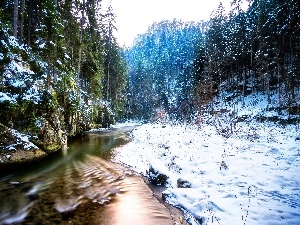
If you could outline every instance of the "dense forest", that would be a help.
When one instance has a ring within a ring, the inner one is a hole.
[[[18,1],[7,0],[0,3],[0,67],[1,81],[0,122],[4,125],[26,133],[43,136],[49,136],[45,130],[50,130],[54,136],[65,134],[68,136],[72,136],[91,128],[94,123],[101,127],[107,127],[116,119],[123,117],[125,107],[126,65],[120,48],[113,34],[115,29],[115,16],[111,6],[103,7],[101,0],[87,1],[68,0],[64,1],[55,1],[51,0],[41,1],[24,0]]]
[[[75,135],[93,127],[107,127],[115,121],[123,118],[130,119],[155,119],[159,113],[168,114],[171,120],[190,121],[195,113],[207,111],[209,103],[219,92],[221,88],[235,95],[245,96],[258,91],[266,93],[270,96],[275,90],[278,94],[279,101],[278,109],[286,108],[293,113],[299,112],[300,58],[300,2],[296,0],[248,0],[249,6],[245,12],[241,7],[242,1],[232,0],[232,10],[227,14],[222,4],[211,14],[211,18],[207,21],[185,22],[178,20],[158,22],[149,27],[147,32],[138,36],[131,47],[120,48],[114,35],[116,30],[115,15],[111,6],[105,6],[101,0],[48,0],[42,1],[30,0],[5,0],[0,2],[0,73],[1,77],[0,90],[0,124],[30,134],[39,136],[39,140],[49,141],[49,130],[59,138]]]
[[[169,114],[171,118],[190,120],[192,115],[197,112],[201,113],[208,109],[208,104],[221,88],[236,95],[244,96],[258,91],[267,93],[271,105],[271,91],[277,91],[279,98],[278,108],[288,108],[292,112],[299,111],[299,105],[295,104],[299,100],[300,70],[300,2],[296,0],[281,1],[275,0],[257,0],[249,1],[249,8],[244,12],[241,7],[242,1],[236,0],[232,2],[233,9],[227,14],[222,4],[212,13],[209,21],[189,22],[184,22],[176,20],[170,21],[163,21],[150,27],[146,33],[139,36],[132,47],[126,50],[126,58],[128,63],[131,99],[131,114],[151,118],[155,109],[162,110]]]
[[[131,113],[136,116],[149,119],[153,113],[153,110],[162,108],[172,110],[172,106],[189,101],[190,94],[194,87],[193,78],[194,74],[193,69],[193,62],[197,56],[195,50],[195,48],[200,41],[202,37],[200,30],[202,24],[193,22],[184,22],[176,20],[172,21],[163,21],[157,24],[153,24],[149,29],[147,33],[140,35],[135,41],[133,46],[125,51],[130,79],[131,97],[130,101],[132,101]]]

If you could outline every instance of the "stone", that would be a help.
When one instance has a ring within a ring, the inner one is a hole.
[[[147,170],[147,174],[149,182],[155,185],[164,185],[166,184],[169,177],[165,174],[155,169],[154,169],[152,165],[150,165],[149,170],[148,172]]]
[[[223,167],[226,171],[228,169],[228,165],[224,162],[226,161],[222,161],[221,164],[220,169],[221,171]]]
[[[37,193],[33,194],[29,194],[29,196],[28,196],[31,201],[33,201],[39,199],[40,195],[39,197],[39,194],[35,194]]]
[[[181,178],[180,177],[177,181],[177,187],[180,188],[191,188],[191,186],[192,186],[190,182]]]

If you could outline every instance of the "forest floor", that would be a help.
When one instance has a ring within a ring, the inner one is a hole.
[[[166,202],[181,209],[186,220],[191,224],[225,224],[266,225],[299,224],[300,218],[300,133],[299,124],[282,124],[268,121],[258,122],[254,119],[236,122],[230,121],[228,117],[220,115],[218,118],[204,117],[199,125],[146,124],[138,126],[131,132],[132,141],[125,145],[114,149],[115,154],[114,161],[121,162],[129,166],[137,172],[151,179],[163,173],[167,178],[163,195]],[[152,174],[148,171],[152,167]],[[257,109],[252,107],[253,112]]]

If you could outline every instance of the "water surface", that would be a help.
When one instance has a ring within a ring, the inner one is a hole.
[[[74,224],[133,225],[174,224],[167,210],[153,197],[152,193],[143,180],[121,165],[110,162],[111,149],[124,144],[129,141],[127,134],[131,127],[123,129],[115,129],[99,133],[90,133],[70,143],[67,151],[58,152],[40,162],[12,173],[3,171],[0,180],[0,224]]]

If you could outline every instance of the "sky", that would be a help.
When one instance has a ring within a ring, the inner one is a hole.
[[[115,34],[116,37],[120,46],[127,46],[131,45],[135,37],[139,34],[145,33],[149,27],[155,22],[159,22],[163,20],[167,20],[180,19],[184,21],[195,21],[208,20],[212,11],[216,9],[221,2],[228,9],[232,0],[111,0],[112,7],[116,16],[116,26],[118,30]]]

